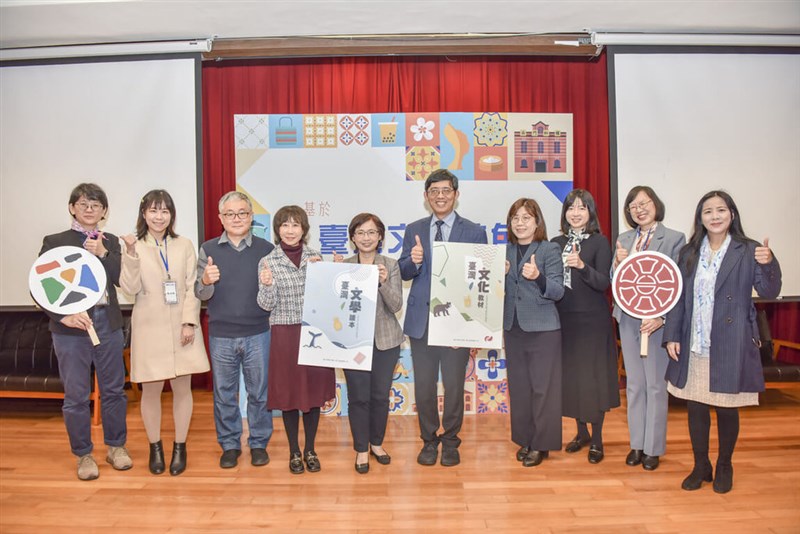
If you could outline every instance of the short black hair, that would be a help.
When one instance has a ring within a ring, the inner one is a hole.
[[[567,196],[563,202],[560,222],[561,230],[564,235],[568,235],[571,226],[566,220],[566,215],[568,208],[572,206],[576,200],[580,199],[590,215],[584,232],[588,234],[598,233],[602,233],[597,216],[596,204],[593,197],[590,192],[584,189],[573,189]]]
[[[428,177],[425,182],[425,191],[427,192],[431,185],[438,182],[445,181],[450,181],[454,191],[458,191],[458,178],[453,174],[449,171],[445,169],[437,169],[431,173]]]
[[[103,189],[94,183],[81,183],[73,189],[70,195],[69,204],[72,205],[76,204],[81,197],[87,198],[87,200],[100,202],[104,210],[108,209],[108,199]],[[74,213],[71,217],[75,218]]]

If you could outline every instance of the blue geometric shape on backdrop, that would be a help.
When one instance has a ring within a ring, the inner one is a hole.
[[[544,185],[563,203],[567,195],[573,188],[573,181],[542,181],[543,186]]]

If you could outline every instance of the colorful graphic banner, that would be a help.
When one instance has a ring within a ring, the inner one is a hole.
[[[308,264],[305,291],[298,364],[358,370],[371,370],[378,284],[378,266],[343,263],[317,262]]]
[[[502,349],[505,266],[505,246],[443,242],[434,244],[432,248],[432,267],[428,341],[428,345]]]

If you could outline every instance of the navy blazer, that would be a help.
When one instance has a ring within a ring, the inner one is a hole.
[[[518,245],[509,243],[507,247],[507,260],[510,265],[505,281],[504,320],[504,330],[510,330],[513,324],[514,314],[521,329],[527,332],[551,331],[560,329],[560,320],[555,303],[564,296],[563,273],[563,265],[560,246],[556,243],[547,241],[532,242],[523,257],[518,258]],[[546,278],[545,293],[542,293],[537,283],[522,276],[522,268],[534,254],[536,264],[542,276]]]
[[[432,256],[430,238],[430,228],[433,216],[429,216],[418,220],[408,225],[405,230],[402,252],[398,261],[402,280],[413,280],[407,302],[403,331],[407,336],[417,339],[422,339],[427,326],[430,300],[431,266]],[[456,214],[449,237],[448,242],[487,244],[488,242],[485,230],[479,225]],[[423,249],[423,262],[419,268],[411,260],[411,250],[416,244],[415,236],[419,236]]]
[[[710,391],[722,393],[757,392],[764,390],[764,381],[759,349],[760,340],[756,320],[756,311],[751,297],[753,287],[762,298],[776,298],[780,292],[782,283],[779,262],[775,257],[770,264],[762,265],[756,262],[754,256],[757,243],[750,241],[746,243],[732,240],[722,262],[716,280],[710,344]],[[690,273],[682,261],[680,265],[684,281],[681,299],[667,315],[663,343],[680,342],[680,354],[677,362],[670,358],[666,376],[667,380],[679,389],[685,387],[687,380],[694,306],[694,285],[696,268]]]

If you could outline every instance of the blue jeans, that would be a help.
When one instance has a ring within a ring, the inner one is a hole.
[[[266,448],[273,431],[272,413],[267,408],[267,384],[270,338],[270,331],[251,336],[236,338],[210,337],[209,341],[214,385],[214,415],[218,441],[223,450],[241,449],[242,419],[238,402],[240,370],[243,374],[247,398],[247,416],[249,432],[248,443],[250,448]]]
[[[76,335],[52,334],[53,345],[58,359],[59,374],[63,383],[65,394],[62,410],[72,453],[81,456],[91,453],[93,449],[91,434],[90,396],[92,384],[91,365],[95,367],[100,391],[102,423],[105,444],[111,446],[125,446],[127,434],[126,419],[127,398],[124,392],[125,369],[122,356],[124,341],[121,329],[111,330],[104,307],[96,307],[93,316],[93,323],[101,343],[95,348],[88,335]]]

